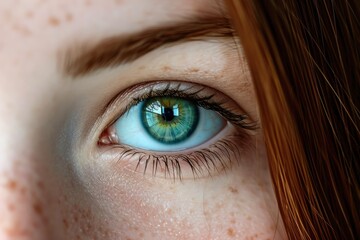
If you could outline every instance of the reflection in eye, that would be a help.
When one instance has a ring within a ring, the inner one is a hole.
[[[119,142],[134,147],[154,151],[165,151],[172,152],[192,148],[197,146],[207,141],[216,135],[221,130],[225,127],[226,121],[219,114],[214,111],[205,109],[196,105],[192,102],[181,98],[171,97],[156,97],[142,101],[137,105],[132,107],[127,114],[119,118],[115,124],[115,129]]]
[[[162,172],[165,178],[180,179],[211,176],[232,167],[232,160],[241,161],[241,154],[248,149],[251,144],[251,135],[250,131],[256,128],[256,124],[252,123],[236,103],[223,94],[213,89],[194,84],[173,82],[167,83],[156,83],[135,86],[125,91],[124,95],[120,95],[108,105],[111,110],[118,105],[127,105],[123,114],[113,121],[111,125],[100,134],[98,145],[106,149],[106,156],[112,155],[117,162],[126,162],[126,166],[132,165],[137,172],[141,171],[145,175],[148,169],[152,169],[152,175],[155,176],[158,172]]]

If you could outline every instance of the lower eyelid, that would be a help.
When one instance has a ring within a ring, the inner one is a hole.
[[[218,175],[230,169],[235,164],[242,160],[244,155],[251,144],[250,134],[237,132],[219,140],[208,147],[185,153],[169,154],[156,154],[144,152],[121,145],[113,146],[106,150],[108,154],[114,156],[111,152],[114,152],[116,159],[113,166],[114,169],[119,169],[119,171],[128,171],[139,174],[139,176],[152,177],[176,180],[197,179],[211,177]]]

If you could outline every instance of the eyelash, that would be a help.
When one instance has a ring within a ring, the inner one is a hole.
[[[170,178],[173,180],[183,180],[182,165],[181,163],[185,163],[191,170],[194,179],[198,179],[207,176],[212,176],[214,172],[219,173],[231,168],[233,163],[230,159],[235,159],[239,160],[240,153],[247,141],[248,140],[242,139],[240,140],[244,141],[240,143],[241,147],[238,146],[240,138],[238,135],[229,136],[233,139],[221,140],[208,148],[195,151],[189,154],[163,155],[150,154],[126,147],[127,146],[116,146],[117,149],[121,149],[121,152],[117,158],[119,162],[124,158],[136,158],[137,163],[134,171],[138,171],[142,163],[143,165],[143,174],[145,175],[150,165],[152,166],[152,176],[156,177],[160,168],[163,172],[165,178]],[[225,160],[223,156],[227,156]]]
[[[206,148],[198,150],[185,154],[171,154],[167,155],[153,154],[126,146],[119,144],[113,144],[112,147],[117,150],[119,150],[117,158],[119,162],[126,158],[137,158],[136,171],[143,165],[143,174],[145,175],[150,165],[152,165],[152,176],[155,177],[160,168],[164,173],[164,178],[170,178],[174,180],[178,179],[183,180],[182,167],[182,163],[185,163],[191,170],[194,179],[205,176],[212,176],[213,172],[221,172],[231,168],[233,163],[231,159],[239,160],[241,151],[248,147],[249,143],[250,134],[247,130],[255,130],[258,125],[254,122],[249,122],[247,114],[235,114],[230,110],[223,106],[226,102],[220,102],[213,100],[216,93],[204,96],[200,96],[201,92],[205,91],[206,87],[202,87],[198,89],[192,90],[197,86],[181,89],[183,84],[179,83],[174,86],[173,82],[160,89],[156,89],[156,84],[151,85],[143,95],[132,99],[125,109],[124,114],[126,114],[132,107],[149,98],[156,97],[167,97],[169,96],[182,98],[193,102],[199,107],[218,112],[223,117],[235,126],[235,133],[220,140]],[[104,145],[99,140],[98,145]]]
[[[244,121],[248,119],[248,117],[246,114],[236,114],[225,108],[221,106],[227,102],[222,102],[210,101],[214,98],[215,94],[213,94],[202,96],[198,95],[207,88],[203,87],[194,91],[191,91],[191,87],[185,89],[181,89],[182,84],[180,83],[173,86],[169,83],[163,89],[159,90],[155,90],[153,87],[149,89],[147,93],[144,94],[140,97],[134,98],[126,108],[125,113],[132,107],[145,100],[149,98],[158,97],[177,97],[192,101],[199,107],[218,112],[222,116],[226,119],[233,124],[242,128],[252,130],[256,129],[256,122],[247,123]]]

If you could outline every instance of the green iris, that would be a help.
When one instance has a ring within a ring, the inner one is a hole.
[[[191,102],[180,98],[172,97],[156,97],[145,100],[141,110],[141,118],[143,126],[152,137],[158,141],[170,144],[181,142],[191,135],[197,127],[199,119],[199,111],[197,106]]]

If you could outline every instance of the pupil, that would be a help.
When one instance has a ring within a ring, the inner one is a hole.
[[[174,112],[172,108],[164,108],[162,114],[162,116],[163,120],[168,121],[168,122],[173,120],[175,116],[174,117]]]

